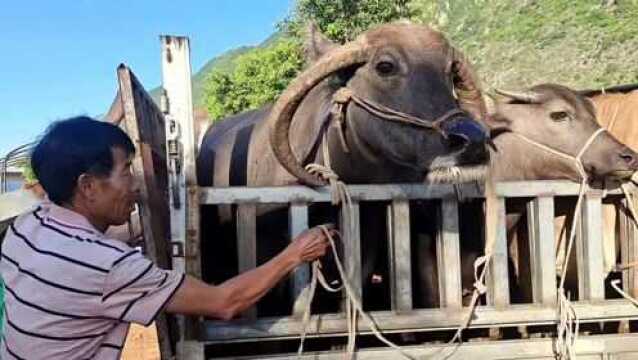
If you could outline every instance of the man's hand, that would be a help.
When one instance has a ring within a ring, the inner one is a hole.
[[[173,313],[205,315],[228,320],[253,305],[279,281],[297,266],[304,262],[312,261],[324,255],[329,244],[323,231],[318,227],[314,227],[303,232],[292,241],[285,250],[261,266],[236,276],[217,286],[206,284],[194,278],[187,276],[185,282],[177,291],[169,303],[166,310]],[[335,232],[334,226],[329,224],[325,225],[332,236]]]
[[[329,244],[325,234],[319,227],[313,227],[313,228],[306,230],[296,237],[286,249],[285,252],[295,260],[297,264],[312,261],[324,255]],[[331,223],[324,226],[326,226],[332,236],[335,232],[334,227]]]

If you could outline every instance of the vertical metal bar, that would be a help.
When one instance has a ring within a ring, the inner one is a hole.
[[[638,230],[629,210],[618,211],[620,230],[620,235],[621,259],[622,264],[629,264],[638,261]],[[623,276],[623,286],[625,291],[634,297],[638,296],[638,270],[635,266],[622,272]],[[628,200],[623,198],[622,202],[624,209],[628,209]]]
[[[309,264],[302,264],[295,269],[291,278],[291,285],[293,304],[293,316],[301,317],[308,299],[307,295],[308,295],[310,276],[310,268]],[[291,204],[289,211],[289,232],[291,240],[308,228],[308,206],[305,204]]]
[[[201,268],[199,226],[200,211],[198,198],[195,162],[196,156],[196,143],[194,125],[191,76],[190,45],[188,38],[172,36],[160,36],[162,55],[162,83],[168,99],[168,109],[162,109],[166,116],[167,136],[172,129],[177,136],[176,143],[181,149],[181,155],[179,159],[183,165],[181,170],[169,171],[170,236],[172,241],[183,247],[184,251],[184,257],[172,257],[173,269],[184,272],[201,279]],[[199,319],[195,317],[179,317],[180,335],[174,341],[178,343],[178,349],[183,349],[188,346],[189,341],[197,338],[198,327],[197,323]],[[185,357],[186,360],[203,359],[203,355]]]
[[[460,250],[458,207],[456,199],[443,199],[441,204],[440,219],[441,228],[437,235],[437,257],[439,278],[440,300],[442,307],[453,308],[458,308],[462,307],[462,294]]]
[[[340,215],[340,227],[343,237],[343,245],[344,249],[343,256],[343,264],[347,279],[351,286],[353,291],[358,298],[361,298],[362,294],[361,250],[360,237],[360,210],[358,202],[353,202],[349,213],[342,208]]]
[[[237,209],[237,227],[238,271],[241,273],[253,269],[257,266],[256,231],[256,204],[240,204]],[[249,319],[255,319],[257,315],[256,308],[252,307],[246,311],[245,310],[244,316]]]
[[[604,300],[604,281],[603,258],[602,233],[602,205],[601,203],[602,195],[600,191],[589,191],[583,200],[582,208],[581,229],[581,236],[578,237],[577,246],[577,257],[579,281],[579,296],[581,300]]]
[[[508,306],[510,302],[509,289],[509,278],[508,259],[506,219],[505,202],[505,198],[499,197],[497,201],[497,226],[496,237],[489,269],[487,273],[488,277],[488,295],[487,299],[489,304],[498,308],[502,308]]]
[[[530,245],[532,286],[534,302],[546,305],[554,305],[556,302],[556,263],[555,246],[554,223],[554,200],[552,196],[539,196],[532,201],[530,208],[532,213],[530,217],[533,221],[528,224],[534,237],[530,237]]]
[[[190,51],[189,39],[185,37],[169,36],[161,36],[162,52],[162,71],[163,85],[168,101],[168,109],[162,109],[168,114],[167,125],[167,134],[177,134],[176,143],[181,150],[181,167],[170,176],[170,183],[174,185],[169,187],[171,207],[171,238],[173,242],[182,243],[186,253],[184,258],[177,257],[173,259],[175,268],[194,276],[201,277],[201,264],[199,254],[199,207],[196,187],[197,187],[195,163],[196,153],[195,154],[196,143],[193,120]],[[169,164],[170,169],[176,164]]]
[[[407,311],[412,309],[412,284],[411,261],[410,226],[410,214],[409,201],[405,200],[394,200],[388,209],[389,225],[389,263],[391,298],[391,302],[392,310],[401,311]]]

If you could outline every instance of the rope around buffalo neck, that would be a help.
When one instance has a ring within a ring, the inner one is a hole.
[[[545,151],[573,162],[581,177],[581,181],[575,210],[571,227],[569,239],[563,263],[558,291],[558,295],[559,307],[558,311],[559,319],[557,326],[557,335],[556,350],[557,354],[560,359],[576,359],[576,355],[574,351],[574,345],[578,337],[579,321],[574,308],[565,292],[564,285],[566,277],[567,267],[576,233],[576,228],[580,218],[577,214],[581,212],[582,202],[587,186],[588,177],[582,162],[582,157],[587,150],[598,136],[607,130],[600,128],[590,136],[576,156],[573,156],[540,143],[521,134],[515,133],[512,134],[529,143]]]

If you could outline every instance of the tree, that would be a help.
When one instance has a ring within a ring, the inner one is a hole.
[[[281,23],[280,27],[296,38],[300,38],[307,23],[314,22],[323,34],[335,41],[342,43],[352,40],[358,35],[372,26],[401,19],[408,19],[414,15],[415,8],[411,6],[411,0],[298,0],[295,9],[291,15]]]
[[[218,119],[250,109],[255,109],[275,100],[278,95],[283,91],[303,66],[303,56],[301,48],[298,42],[291,39],[282,39],[264,48],[258,48],[236,58],[236,65],[231,73],[226,73],[219,71],[212,72],[205,81],[204,100],[208,111],[213,119]]]

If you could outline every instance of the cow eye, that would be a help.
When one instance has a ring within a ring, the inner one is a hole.
[[[551,119],[558,122],[569,120],[571,118],[570,114],[564,111],[558,111],[556,112],[552,112],[550,115]]]
[[[381,61],[376,64],[376,71],[381,75],[386,76],[392,74],[395,70],[395,66],[392,62],[386,61]]]

